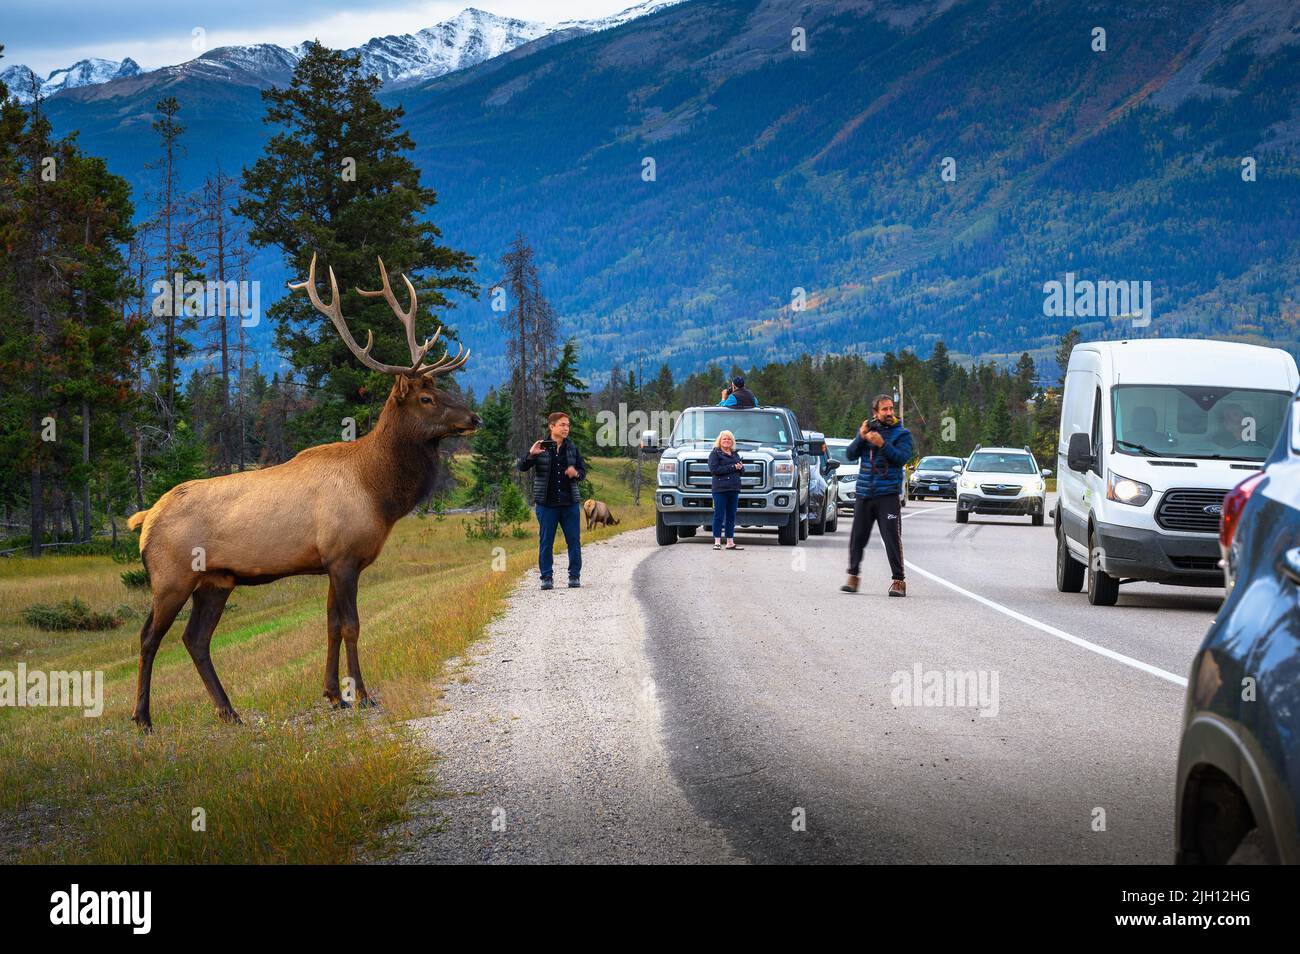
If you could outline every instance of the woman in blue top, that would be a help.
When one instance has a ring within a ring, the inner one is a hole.
[[[726,550],[742,550],[734,541],[735,523],[744,464],[736,452],[734,435],[729,430],[723,430],[719,434],[709,458],[709,469],[712,476],[713,517],[712,525],[715,551],[722,549],[722,540],[725,531]]]

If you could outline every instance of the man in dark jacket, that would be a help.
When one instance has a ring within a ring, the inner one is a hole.
[[[575,443],[569,440],[570,420],[562,411],[549,414],[550,447],[538,440],[518,462],[519,472],[533,470],[533,495],[539,527],[539,569],[542,590],[552,589],[553,549],[557,525],[562,529],[568,550],[569,588],[579,588],[582,562],[580,537],[581,503],[579,484],[586,476],[585,464]]]
[[[720,406],[739,408],[752,408],[758,406],[757,398],[752,391],[745,387],[745,379],[737,375],[729,387],[723,389],[721,395]]]
[[[857,436],[844,451],[848,460],[860,459],[859,472],[855,487],[854,519],[850,536],[848,579],[840,590],[857,593],[861,558],[870,538],[873,523],[879,527],[892,572],[892,582],[887,595],[901,597],[906,595],[902,552],[900,500],[904,466],[911,458],[913,449],[911,433],[896,419],[893,398],[882,393],[873,400],[871,419],[862,423]]]

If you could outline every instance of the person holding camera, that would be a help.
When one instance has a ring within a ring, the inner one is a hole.
[[[754,393],[745,387],[745,379],[741,376],[736,376],[729,387],[722,389],[719,406],[738,408],[752,408],[758,406],[758,402]]]
[[[581,500],[579,484],[586,476],[585,463],[575,443],[569,439],[570,421],[566,413],[556,412],[548,416],[550,440],[537,440],[517,463],[519,472],[533,470],[533,495],[539,527],[539,571],[542,590],[552,590],[553,550],[557,525],[562,529],[568,552],[568,587],[579,588],[582,563],[580,534],[581,524]]]
[[[892,581],[887,595],[891,597],[906,597],[906,588],[902,553],[900,500],[904,465],[912,458],[913,448],[912,436],[895,416],[895,406],[891,396],[882,393],[873,400],[871,418],[862,422],[858,434],[845,450],[846,459],[860,461],[855,490],[854,515],[849,545],[848,580],[840,589],[849,593],[857,593],[862,555],[869,541],[873,523],[879,527],[891,569]]]
[[[712,479],[713,514],[712,527],[714,540],[713,550],[722,550],[722,540],[725,534],[726,550],[743,550],[734,540],[735,523],[744,467],[742,460],[736,451],[734,435],[728,430],[722,430],[718,437],[708,459],[708,464]]]

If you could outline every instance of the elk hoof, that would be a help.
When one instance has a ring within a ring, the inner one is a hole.
[[[350,703],[340,698],[334,699],[327,697],[328,704],[331,710],[349,709],[352,707]]]
[[[363,709],[380,708],[380,703],[372,697],[367,696],[362,698],[358,702],[358,707]]]
[[[242,721],[237,713],[232,709],[218,711],[218,716],[222,722],[234,725],[242,725]]]
[[[142,715],[138,714],[133,716],[133,723],[134,721],[142,734],[150,734],[152,731],[152,724],[150,716],[147,713]]]

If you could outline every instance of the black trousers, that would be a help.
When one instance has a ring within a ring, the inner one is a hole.
[[[902,550],[901,529],[900,498],[896,493],[867,498],[855,499],[853,521],[850,537],[848,575],[858,576],[864,551],[870,539],[873,524],[878,525],[889,562],[893,580],[905,580]]]

